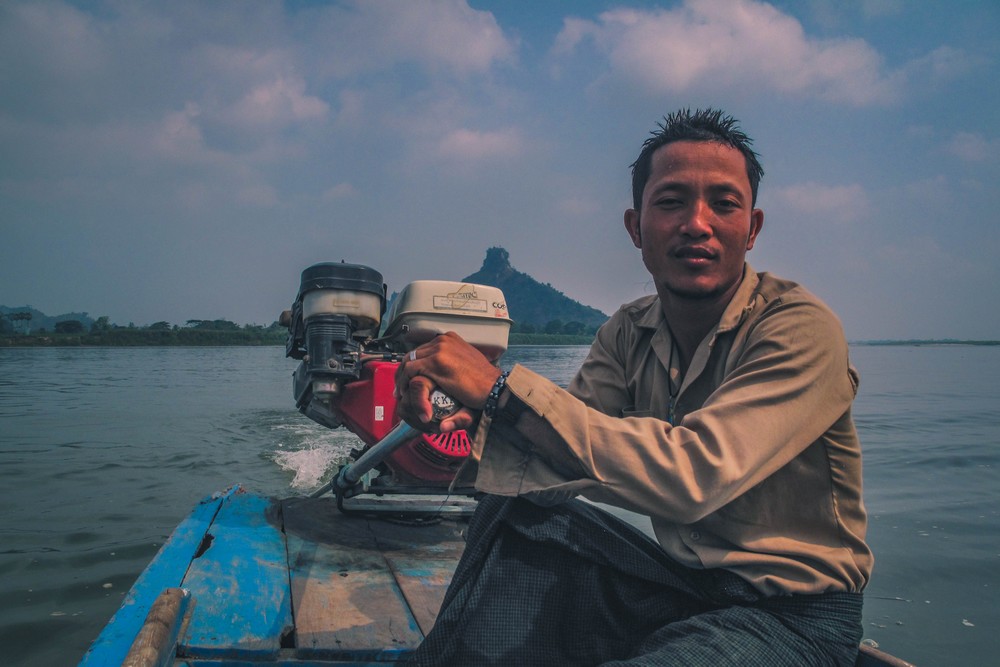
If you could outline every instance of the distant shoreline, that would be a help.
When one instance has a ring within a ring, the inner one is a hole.
[[[850,341],[849,345],[870,346],[911,346],[915,347],[920,346],[996,346],[1000,345],[1000,340],[966,340],[944,339],[914,339],[912,340],[870,340]]]
[[[171,331],[156,331],[133,329],[118,329],[102,334],[53,334],[5,335],[0,337],[0,348],[9,347],[104,347],[208,347],[285,346],[285,335],[266,331],[221,331],[186,329]],[[509,345],[577,345],[588,346],[594,341],[592,336],[560,334],[526,334],[514,333],[509,335]]]
[[[239,331],[229,332],[148,332],[152,335],[136,335],[136,330],[131,330],[129,336],[103,336],[91,334],[78,335],[68,334],[50,334],[8,335],[0,336],[0,348],[13,347],[208,347],[285,346],[285,337],[271,334],[254,335]],[[917,339],[849,340],[851,346],[884,346],[907,347],[951,346],[1000,346],[1000,340]],[[593,341],[593,337],[558,334],[515,334],[510,334],[509,345],[537,346],[552,345],[572,345],[589,346]]]

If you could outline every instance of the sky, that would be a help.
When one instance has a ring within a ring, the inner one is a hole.
[[[621,221],[630,203],[630,164],[662,116],[681,108],[716,107],[733,114],[752,138],[765,169],[757,205],[765,212],[764,228],[748,259],[752,266],[803,283],[838,312],[850,340],[897,338],[1000,339],[1000,121],[1000,3],[885,0],[694,0],[667,2],[433,0],[82,2],[4,0],[0,5],[0,305],[34,307],[50,315],[82,310],[123,325],[225,318],[241,324],[271,324],[296,296],[301,270],[316,262],[341,260],[377,268],[393,291],[416,279],[458,280],[480,269],[487,247],[504,246],[514,267],[605,313],[654,290]]]

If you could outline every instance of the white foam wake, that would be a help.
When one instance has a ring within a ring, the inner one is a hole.
[[[290,485],[293,489],[306,490],[319,486],[324,475],[329,468],[344,457],[342,447],[326,443],[318,443],[304,449],[289,451],[276,451],[274,457],[275,462],[284,470],[295,473]]]

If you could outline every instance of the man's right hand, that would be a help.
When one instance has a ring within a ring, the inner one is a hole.
[[[453,332],[448,332],[413,350],[400,365],[396,374],[397,414],[408,423],[422,430],[439,430],[443,432],[469,428],[474,425],[497,378],[502,372],[480,352]],[[435,426],[432,420],[433,412],[430,397],[435,388],[440,389],[464,407]]]

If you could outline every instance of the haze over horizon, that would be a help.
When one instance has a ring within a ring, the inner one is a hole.
[[[1000,174],[999,5],[990,2],[908,3],[897,0],[551,2],[435,0],[415,3],[374,0],[258,2],[12,2],[0,5],[0,305],[30,305],[49,315],[81,310],[119,323],[219,319],[268,325],[294,298],[302,268],[319,261],[361,262],[382,271],[391,292],[418,278],[457,279],[477,271],[489,246],[504,246],[514,267],[605,313],[653,289],[621,222],[630,201],[629,165],[658,120],[680,107],[719,107],[736,116],[754,141],[765,169],[758,205],[765,211],[764,230],[748,259],[753,267],[800,281],[839,313],[849,339],[1000,339],[1000,227],[992,200]]]

